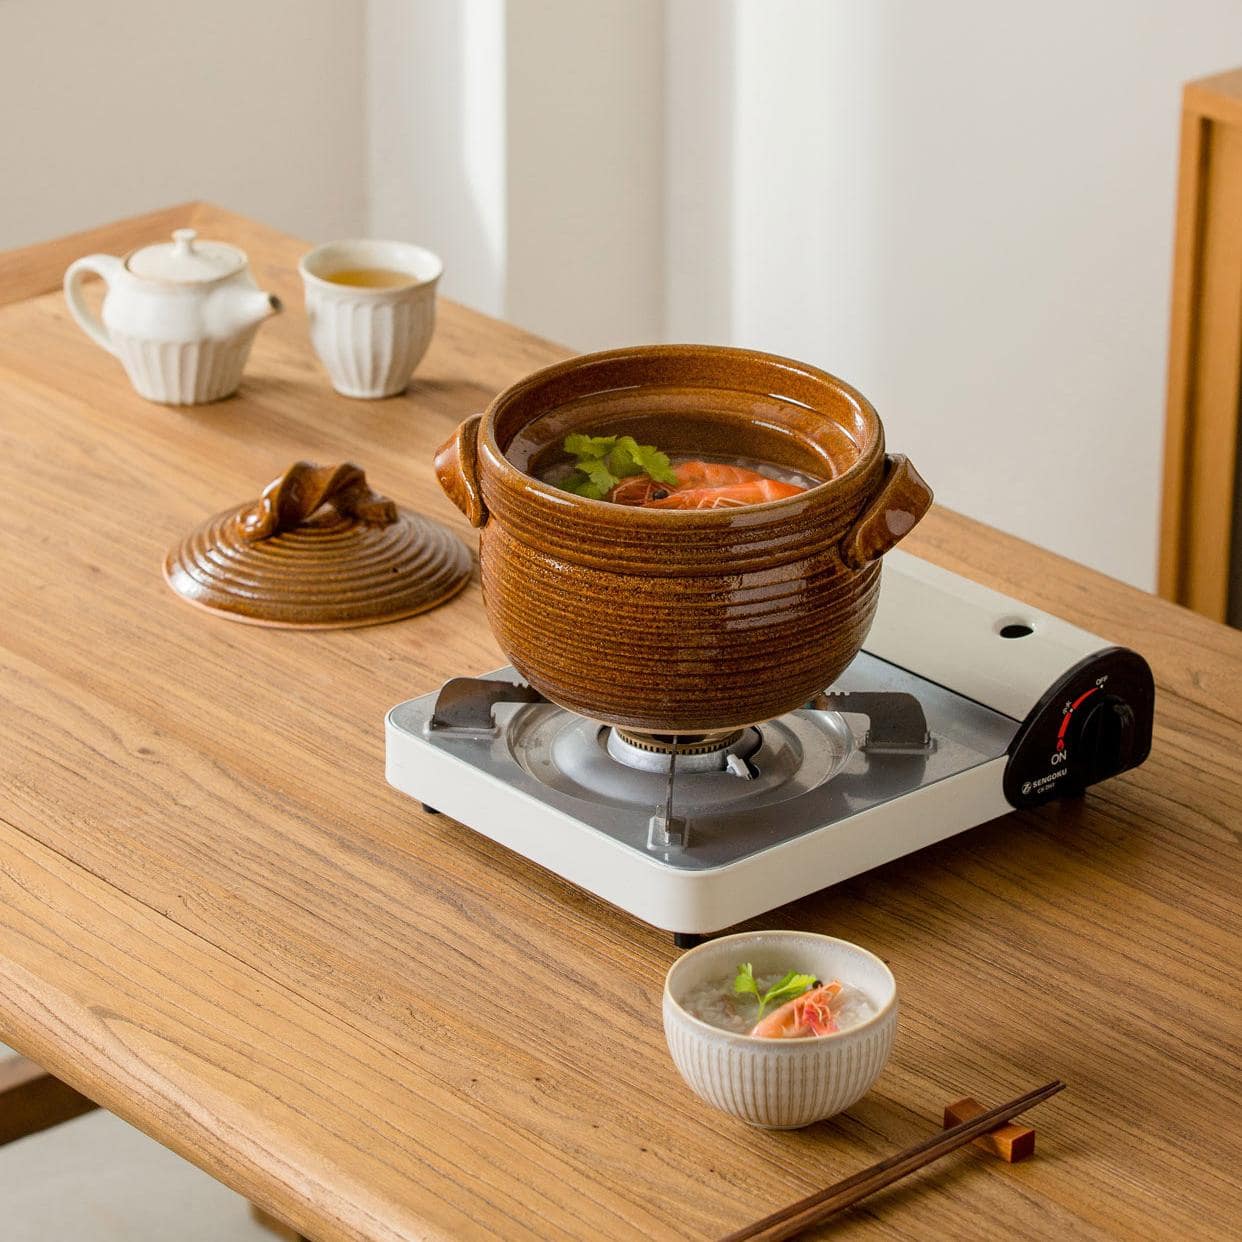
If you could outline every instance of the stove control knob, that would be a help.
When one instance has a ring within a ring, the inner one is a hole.
[[[1055,798],[1079,795],[1090,786],[1142,764],[1151,749],[1155,688],[1151,670],[1144,659],[1129,649],[1113,647],[1094,653],[1067,671],[1042,695],[1019,726],[1010,743],[1001,786],[1009,805],[1019,808],[1040,806]]]
[[[1079,779],[1083,785],[1092,784],[1117,774],[1133,765],[1136,745],[1136,721],[1134,711],[1126,701],[1115,695],[1098,696],[1098,701],[1084,706],[1084,716],[1079,725],[1076,747]]]

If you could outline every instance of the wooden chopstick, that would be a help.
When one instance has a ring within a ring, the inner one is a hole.
[[[1064,1089],[1063,1081],[1055,1080],[924,1140],[822,1190],[816,1192],[722,1238],[719,1242],[779,1242],[815,1225],[830,1216],[975,1139]]]

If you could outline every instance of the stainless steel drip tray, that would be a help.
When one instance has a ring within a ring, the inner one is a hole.
[[[477,771],[516,794],[530,815],[530,800],[556,810],[655,863],[689,873],[721,868],[1004,756],[1017,727],[1016,721],[867,653],[861,653],[832,688],[833,692],[905,692],[921,703],[933,743],[928,750],[905,753],[864,749],[868,719],[848,712],[801,710],[758,726],[759,742],[749,755],[755,771],[753,781],[719,770],[677,776],[673,812],[690,820],[690,845],[666,850],[648,845],[650,817],[662,807],[666,776],[629,768],[607,754],[606,728],[547,703],[498,703],[492,711],[497,727],[490,735],[467,737],[428,729],[438,696],[434,693],[400,704],[389,714],[389,726]],[[522,683],[516,671],[509,667],[488,675],[488,679]],[[559,816],[548,816],[547,833],[567,831]]]

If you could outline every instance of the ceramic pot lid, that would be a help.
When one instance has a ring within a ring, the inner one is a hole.
[[[235,621],[290,628],[340,628],[380,623],[424,612],[451,597],[465,585],[471,573],[471,556],[462,541],[437,522],[401,508],[371,490],[357,465],[318,466],[298,461],[265,489],[261,498],[222,512],[204,522],[166,556],[163,572],[169,584],[184,600]]]
[[[246,255],[237,248],[222,242],[198,240],[195,229],[184,228],[173,231],[173,241],[149,245],[134,252],[126,261],[127,269],[138,277],[176,283],[205,283],[236,273],[246,266]]]

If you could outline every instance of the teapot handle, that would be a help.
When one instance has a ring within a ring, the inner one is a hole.
[[[79,259],[70,265],[64,276],[64,293],[69,309],[77,323],[88,336],[108,352],[115,354],[116,350],[102,321],[90,311],[81,295],[81,283],[86,273],[92,273],[101,277],[110,288],[113,279],[123,267],[122,261],[114,256],[103,254],[94,254]]]
[[[841,556],[846,565],[857,570],[889,551],[917,524],[931,506],[933,495],[930,488],[904,455],[886,455],[884,476],[877,491],[848,532],[840,547]]]

